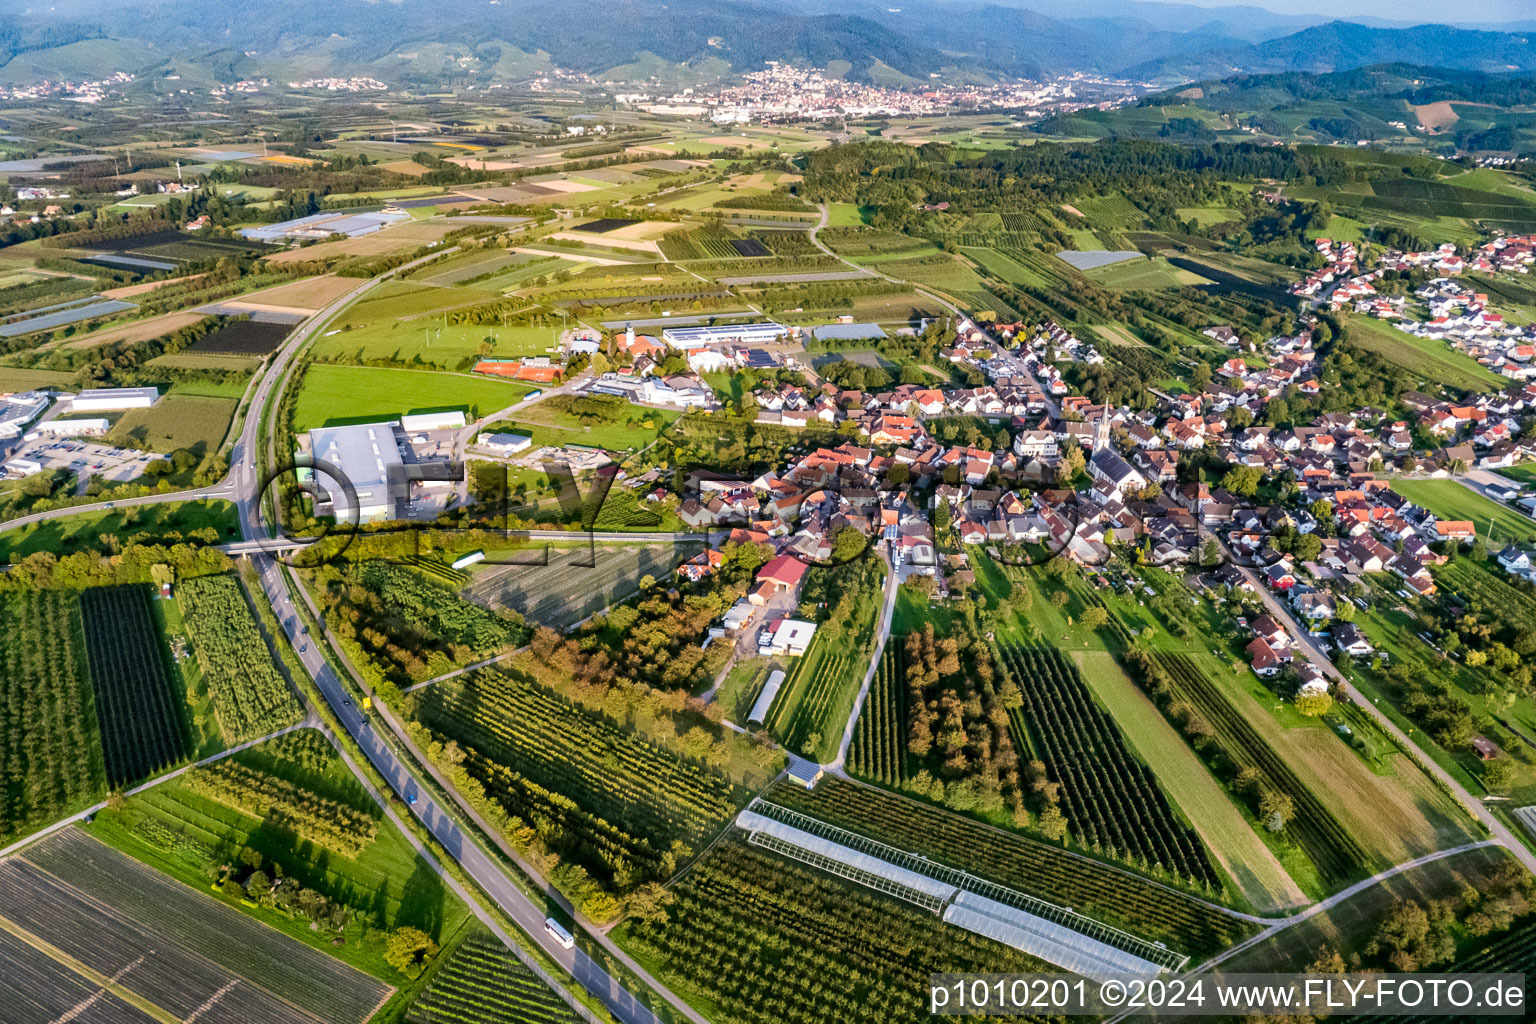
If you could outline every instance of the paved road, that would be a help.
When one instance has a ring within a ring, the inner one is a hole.
[[[1267,609],[1278,620],[1285,624],[1296,639],[1302,652],[1316,668],[1356,698],[1355,702],[1404,748],[1413,752],[1417,760],[1487,826],[1494,839],[1503,846],[1529,870],[1536,873],[1536,855],[1499,819],[1452,775],[1432,759],[1383,711],[1352,688],[1346,678],[1331,661],[1305,627],[1300,624],[1283,602],[1279,601],[1253,569],[1238,566],[1254,586]]]
[[[564,949],[543,929],[548,907],[529,898],[499,865],[417,781],[410,770],[351,699],[297,614],[286,574],[270,554],[258,552],[251,555],[262,588],[303,665],[339,721],[379,773],[466,873],[544,952],[604,1004],[623,1024],[660,1024],[654,1014],[579,949]],[[252,468],[260,440],[261,411],[286,378],[287,364],[332,315],[385,277],[367,281],[307,321],[272,361],[258,386],[243,431],[230,452],[235,500],[242,537],[248,542],[267,536],[260,510],[259,480]],[[442,253],[399,267],[401,272]],[[708,1024],[700,1016],[694,1024]]]
[[[690,532],[585,532],[577,530],[530,530],[526,531],[512,531],[517,537],[529,540],[554,542],[576,540],[603,543],[637,543],[714,544],[727,535],[728,531]],[[262,534],[238,542],[222,545],[221,549],[233,556],[258,553],[277,555],[294,551],[310,545],[315,541],[301,538],[295,539],[282,537],[270,538]]]
[[[209,499],[233,499],[234,487],[228,476],[220,483],[204,488],[153,494],[134,498],[123,498],[58,508],[8,520],[0,524],[0,532],[6,531],[60,517],[113,509],[121,509],[162,503]]]
[[[124,791],[122,795],[131,796],[148,790],[179,777],[191,770],[220,761],[242,751],[297,730],[317,727],[320,723],[315,716],[309,715],[301,722],[248,741],[156,777]],[[0,860],[49,835],[99,812],[108,806],[108,801],[102,801],[75,814],[55,822],[45,828],[21,838],[0,851]]]

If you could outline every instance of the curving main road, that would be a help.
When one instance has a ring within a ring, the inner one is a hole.
[[[255,392],[242,430],[231,451],[231,470],[225,481],[230,484],[240,529],[263,590],[305,670],[337,718],[374,767],[466,874],[553,959],[624,1024],[659,1024],[658,1018],[604,969],[579,949],[564,950],[543,928],[548,909],[525,894],[494,858],[464,831],[451,813],[417,782],[411,769],[350,699],[347,689],[318,649],[319,638],[310,637],[297,612],[287,575],[270,552],[259,549],[268,536],[261,515],[261,481],[255,469],[261,438],[262,413],[273,396],[280,393],[292,359],[334,315],[382,280],[444,254],[439,252],[407,264],[388,274],[366,281],[307,320],[271,361]],[[703,1018],[690,1013],[696,1024],[708,1024]]]

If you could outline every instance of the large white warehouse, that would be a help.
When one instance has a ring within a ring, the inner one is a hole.
[[[153,406],[160,396],[156,387],[133,387],[131,388],[108,388],[88,390],[77,394],[72,401],[72,409],[77,412],[88,411],[119,411],[138,408],[147,408]]]
[[[768,343],[790,334],[790,328],[774,322],[759,322],[745,324],[667,328],[662,331],[662,340],[672,348],[687,351],[703,348],[711,345],[728,343],[746,345]]]

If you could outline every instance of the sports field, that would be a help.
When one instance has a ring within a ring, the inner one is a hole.
[[[318,426],[388,420],[407,413],[464,409],[467,419],[475,419],[516,403],[531,390],[522,384],[466,374],[421,370],[325,365],[310,365],[295,406],[295,428],[302,431]]]

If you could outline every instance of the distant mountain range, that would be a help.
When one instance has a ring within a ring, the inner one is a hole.
[[[592,73],[642,74],[659,67],[684,66],[718,74],[759,68],[766,59],[845,68],[851,78],[901,83],[943,78],[1038,76],[1085,71],[1166,83],[1288,71],[1333,72],[1391,60],[1492,73],[1536,70],[1536,35],[1530,32],[1346,22],[1275,13],[1259,8],[1081,0],[1063,18],[1061,5],[1035,0],[478,0],[222,0],[58,0],[47,10],[0,16],[0,80],[87,72],[76,65],[116,53],[149,69],[171,60],[201,64],[212,77],[266,74],[390,74],[397,79],[522,74],[550,63]]]

